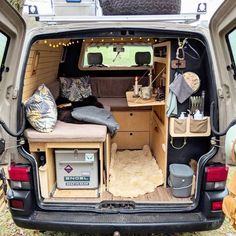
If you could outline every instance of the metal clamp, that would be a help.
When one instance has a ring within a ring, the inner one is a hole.
[[[187,42],[187,38],[185,38],[181,43],[181,41],[178,37],[178,47],[176,53],[176,59],[180,60],[184,60],[185,58],[185,56],[184,47]]]

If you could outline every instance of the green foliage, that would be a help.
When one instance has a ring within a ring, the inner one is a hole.
[[[24,1],[25,0],[8,0],[11,5],[21,14],[23,9]]]

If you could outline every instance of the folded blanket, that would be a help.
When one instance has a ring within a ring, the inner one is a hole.
[[[102,108],[100,108],[93,106],[87,106],[83,107],[80,107],[74,108],[71,114],[73,118],[77,119],[78,120],[96,124],[106,125],[112,137],[114,135],[119,128],[119,124],[116,122],[114,118],[110,112]]]

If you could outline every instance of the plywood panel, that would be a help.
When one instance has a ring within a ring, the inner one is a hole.
[[[118,149],[142,149],[144,145],[149,145],[149,132],[118,132],[114,138],[112,139],[112,143],[117,143],[118,147]]]
[[[119,131],[149,131],[150,127],[150,111],[118,111],[114,111],[113,114],[114,117],[119,124],[120,126]]]
[[[108,189],[109,175],[110,166],[111,158],[111,139],[110,134],[107,134],[104,148],[105,150],[104,149],[105,155],[104,159],[106,174],[106,185]]]
[[[157,160],[159,165],[163,172],[164,176],[165,182],[164,186],[166,186],[166,181],[167,175],[166,177],[167,167],[167,160],[168,132],[168,117],[166,116],[167,104],[163,106],[157,106],[153,107],[153,117],[151,135],[151,148]],[[171,49],[171,42],[165,42],[159,43],[154,45],[154,48],[162,47],[166,47],[166,58],[154,57],[154,72],[157,76],[164,68],[164,71],[160,78],[156,82],[156,87],[164,85],[165,87],[165,98],[167,99],[169,93],[170,73],[170,65],[171,55],[170,57]]]
[[[23,102],[30,97],[37,88],[37,87],[43,83],[46,85],[50,84],[57,79],[58,69],[63,49],[62,47],[56,48],[49,47],[47,44],[40,43],[36,43],[32,46],[31,51],[28,60],[26,70],[25,77],[24,81],[23,94],[22,98]],[[32,73],[33,67],[33,59],[35,51],[39,51],[40,52],[38,65],[36,70],[35,73]]]
[[[53,195],[54,198],[97,198],[99,194],[97,189],[83,189],[77,190],[69,189],[71,190],[60,189],[56,189],[55,193]]]
[[[165,137],[162,133],[162,129],[154,122],[152,128],[153,129],[152,134],[152,140],[151,147],[153,154],[156,159],[159,166],[162,171],[164,176],[164,180],[166,180],[166,170],[167,166],[166,151],[166,141]]]
[[[55,163],[54,154],[54,150],[49,148],[47,148],[46,151],[46,164],[45,168],[47,169],[48,187],[48,192],[51,193],[54,189],[56,181],[55,170],[56,170]]]

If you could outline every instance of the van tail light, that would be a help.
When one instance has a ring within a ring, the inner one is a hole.
[[[24,209],[24,201],[19,199],[13,199],[11,200],[10,201],[10,206],[11,208]]]
[[[228,166],[224,165],[222,166],[210,166],[205,168],[206,184],[206,190],[221,190],[225,189],[226,182],[228,173]]]
[[[214,211],[222,210],[222,208],[223,200],[219,201],[213,201],[211,204],[211,210]]]
[[[29,166],[25,165],[19,165],[11,164],[8,169],[9,177],[10,181],[10,185],[12,189],[30,189],[30,182],[31,178],[30,171],[31,168]]]

